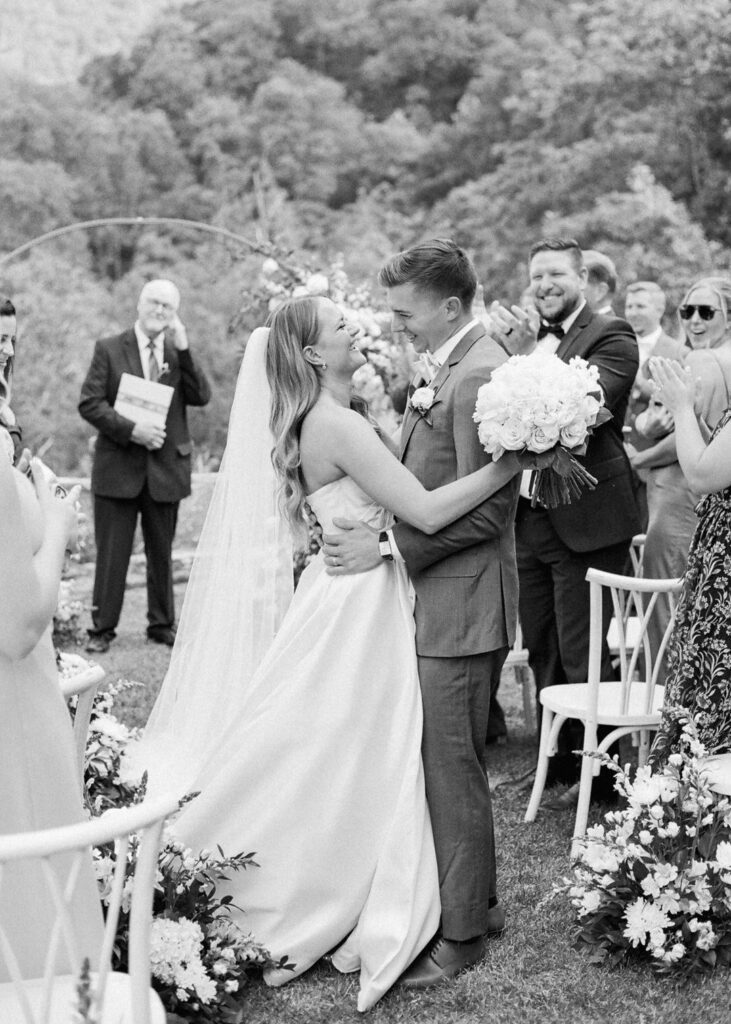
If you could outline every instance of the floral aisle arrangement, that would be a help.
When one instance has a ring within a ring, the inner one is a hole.
[[[219,847],[216,852],[205,850],[196,853],[176,841],[173,822],[168,824],[159,858],[153,905],[153,920],[151,934],[151,971],[154,985],[167,1011],[191,1021],[221,1024],[240,1024],[244,1019],[242,992],[253,971],[271,967],[286,969],[289,965],[286,957],[274,962],[268,951],[230,917],[232,898],[218,893],[218,886],[234,872],[258,866],[249,852],[227,857]],[[95,864],[103,902],[109,902],[110,880],[114,867],[113,850],[95,850]],[[126,970],[129,923],[127,903],[123,902],[114,961],[115,969]],[[128,858],[128,870],[132,872],[137,847],[132,843]]]
[[[587,440],[594,428],[610,418],[611,414],[605,407],[596,367],[575,356],[568,364],[553,354],[538,349],[528,355],[513,356],[494,371],[490,381],[479,388],[474,416],[480,440],[485,450],[496,461],[507,451],[517,452],[522,469],[531,470],[530,496],[532,504],[553,507],[570,502],[573,497],[579,497],[583,487],[594,488],[596,481],[575,456],[585,453]]]
[[[648,963],[656,973],[684,976],[731,964],[731,801],[711,791],[704,773],[705,752],[693,724],[682,711],[674,711],[682,725],[680,747],[661,772],[653,773],[648,767],[638,768],[633,779],[605,754],[601,759],[617,772],[615,786],[626,802],[625,808],[605,814],[604,823],[589,828],[573,870],[573,876],[558,891],[568,892],[578,917],[577,946],[591,951],[591,961],[616,964],[633,958]]]
[[[241,992],[252,974],[270,966],[285,969],[290,965],[285,957],[275,962],[269,952],[231,918],[232,898],[219,892],[220,884],[228,880],[232,872],[259,868],[251,852],[227,856],[223,850],[194,852],[177,841],[174,820],[167,824],[159,856],[154,897],[151,945],[151,966],[153,983],[168,1011],[190,1021],[238,1024],[244,1019]],[[128,744],[140,736],[138,729],[130,729],[113,713],[116,698],[143,685],[134,681],[122,680],[97,693],[92,710],[85,760],[85,799],[92,815],[142,801],[147,782],[130,774],[124,757]],[[129,893],[123,901],[113,958],[113,969],[126,971],[129,928]],[[103,904],[108,902],[110,881],[114,865],[114,846],[94,850],[97,879]],[[72,661],[58,661],[61,674],[82,671],[89,663],[75,656]],[[137,848],[134,841],[129,846],[126,870],[130,880],[133,872]]]
[[[76,647],[81,643],[86,634],[81,624],[81,618],[85,610],[84,604],[75,597],[74,582],[70,579],[62,579],[60,583],[58,601],[53,618],[52,636],[54,645],[58,648]]]

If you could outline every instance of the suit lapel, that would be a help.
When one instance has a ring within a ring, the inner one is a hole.
[[[125,359],[127,363],[127,371],[138,376],[144,376],[144,372],[141,359],[139,347],[134,329],[130,329],[122,334],[122,347]]]
[[[449,355],[437,372],[430,386],[435,391],[435,404],[439,399],[439,394],[447,382],[453,366],[459,363],[475,342],[486,334],[483,325],[478,325],[473,328],[462,338]],[[404,453],[420,415],[408,403],[406,413],[403,420],[400,444],[400,458],[403,459]]]
[[[558,357],[567,362],[576,354],[575,350],[580,340],[581,333],[585,327],[589,324],[595,315],[591,309],[588,303],[586,303],[564,337],[561,341],[556,351]]]

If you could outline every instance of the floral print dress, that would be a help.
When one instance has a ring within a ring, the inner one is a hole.
[[[682,707],[694,718],[701,741],[710,755],[731,751],[731,486],[722,490],[704,496],[695,509],[699,519],[691,544],[683,588],[668,651],[668,669],[665,693],[665,708]],[[652,749],[650,760],[653,765],[663,762],[676,746],[679,730],[677,722],[666,712]],[[727,409],[714,430],[713,437],[731,420],[731,409]]]

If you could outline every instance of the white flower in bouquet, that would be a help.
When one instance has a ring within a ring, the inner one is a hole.
[[[593,487],[596,482],[574,456],[584,453],[587,440],[592,430],[610,417],[599,381],[598,368],[577,357],[566,363],[553,354],[539,349],[528,355],[513,356],[494,371],[490,381],[480,387],[473,419],[478,425],[478,436],[485,450],[496,461],[507,451],[517,452],[523,468],[532,470],[531,489],[532,502],[554,507],[580,495],[582,487]]]

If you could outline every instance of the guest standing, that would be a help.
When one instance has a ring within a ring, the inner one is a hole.
[[[17,342],[17,321],[15,308],[10,299],[0,302],[0,453],[4,449],[14,462],[20,454],[22,432],[11,406],[12,383]]]
[[[689,484],[677,458],[676,437],[671,414],[655,396],[646,411],[637,418],[636,425],[639,432],[660,433],[650,447],[638,452],[629,449],[632,465],[636,469],[648,471],[647,493],[649,518],[644,551],[643,571],[645,576],[653,578],[674,578],[682,576],[685,571],[691,539],[697,524],[696,507],[700,497]],[[731,383],[731,342],[726,315],[731,296],[731,282],[717,278],[704,278],[695,283],[685,295],[678,312],[679,323],[685,338],[685,347],[675,347],[675,357],[687,366],[696,381],[696,411],[710,429],[715,426],[728,406]],[[659,599],[647,633],[656,651],[664,635],[670,615],[668,599]]]
[[[148,639],[172,646],[176,634],[172,570],[172,548],[180,500],[191,493],[191,444],[186,415],[187,406],[204,406],[210,399],[210,385],[191,355],[186,329],[178,316],[180,297],[177,287],[169,280],[153,280],[144,285],[137,304],[138,319],[132,328],[98,342],[81,393],[80,414],[98,430],[90,485],[94,496],[94,522],[97,557],[93,594],[92,621],[86,651],[104,653],[114,638],[122,607],[126,578],[138,515],[141,521],[147,563]],[[124,372],[169,385],[174,389],[164,428],[132,421],[113,410],[121,377]]]
[[[701,741],[711,755],[731,751],[731,687],[729,683],[729,664],[731,660],[731,580],[729,576],[729,520],[731,516],[731,409],[726,411],[711,435],[697,415],[695,382],[691,371],[667,360],[654,359],[651,364],[652,373],[659,386],[658,396],[674,416],[678,459],[690,486],[705,496],[698,505],[699,520],[691,544],[684,584],[669,648],[667,681],[665,691],[665,714],[651,751],[650,764],[661,765],[678,744],[678,723],[666,710],[680,705],[694,718]],[[728,307],[715,310],[715,315],[728,317]]]
[[[584,490],[580,498],[557,508],[533,507],[528,497],[528,475],[524,474],[516,521],[516,549],[519,578],[519,616],[538,693],[548,685],[586,682],[588,668],[589,586],[585,578],[589,566],[618,573],[624,570],[632,537],[639,527],[630,467],[621,437],[629,393],[638,368],[637,344],[633,331],[623,319],[596,314],[585,300],[587,270],[577,241],[550,237],[532,247],[529,262],[530,287],[543,322],[537,332],[527,313],[519,307],[493,306],[493,337],[512,353],[527,353],[540,346],[567,362],[577,355],[598,369],[600,386],[612,418],[595,430],[581,460],[597,481],[595,490]],[[578,773],[578,760],[572,751],[580,746],[583,732],[574,721],[565,725],[559,740],[559,751],[548,772],[552,782],[573,782]],[[611,660],[605,643],[602,678],[612,678]],[[604,618],[607,629],[612,611],[606,608]]]
[[[0,457],[0,576],[4,595],[0,617],[0,835],[67,825],[84,820],[70,718],[61,694],[51,638],[51,621],[56,605],[65,549],[75,528],[77,488],[62,500],[52,495],[40,462],[33,462],[35,487],[5,459]],[[24,978],[40,977],[56,911],[38,863],[6,864],[0,894],[0,924],[10,937]],[[78,926],[81,955],[88,955],[94,964],[102,940],[102,913],[90,858],[81,868],[70,911]],[[0,981],[8,980],[0,957]],[[66,969],[63,952],[57,967]]]

